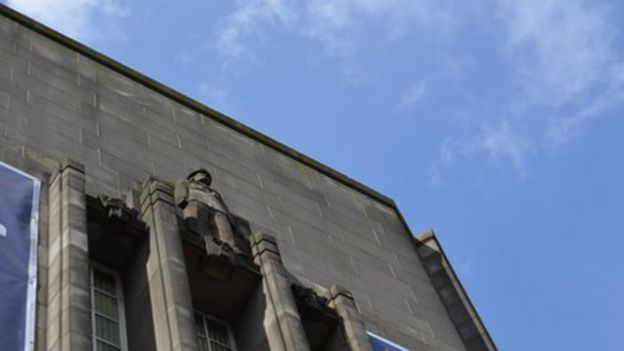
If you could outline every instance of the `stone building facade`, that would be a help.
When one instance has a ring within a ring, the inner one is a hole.
[[[392,200],[359,183],[28,18],[0,5],[0,160],[41,179],[35,350],[227,350],[250,351],[277,350],[373,350],[371,339],[386,339],[410,350],[496,350],[493,343],[455,275],[432,231],[414,237]]]

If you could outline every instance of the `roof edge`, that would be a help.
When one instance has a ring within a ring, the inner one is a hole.
[[[458,277],[433,230],[427,229],[413,239],[416,244],[418,254],[433,285],[444,305],[464,344],[469,351],[496,351],[497,348],[482,320]]]
[[[126,76],[151,89],[228,127],[248,137],[290,157],[351,188],[365,194],[386,205],[396,209],[396,205],[392,199],[385,195],[308,156],[307,156],[280,142],[259,132],[212,108],[133,69],[71,38],[14,10],[3,4],[0,4],[0,14],[5,16],[34,31],[62,45],[74,50],[80,54],[121,74]]]

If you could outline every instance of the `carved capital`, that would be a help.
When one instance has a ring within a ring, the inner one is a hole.
[[[303,318],[315,321],[321,320],[322,317],[328,317],[331,319],[337,319],[338,317],[335,311],[328,306],[328,299],[316,293],[313,289],[301,286],[302,285],[292,284],[291,288],[301,314]]]
[[[106,211],[107,217],[111,220],[128,221],[132,221],[136,220],[138,215],[138,211],[127,206],[126,202],[121,199],[117,198],[110,197],[105,195],[101,195],[97,197],[99,201]]]
[[[261,232],[256,232],[250,237],[252,253],[255,262],[258,260],[260,256],[267,254],[272,256],[277,259],[281,261],[281,255],[278,247],[276,238],[272,235],[267,233]]]

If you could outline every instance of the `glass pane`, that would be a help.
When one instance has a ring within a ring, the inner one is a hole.
[[[199,337],[198,339],[199,347],[200,351],[210,351],[208,347],[208,342],[206,338]]]
[[[197,314],[195,316],[196,330],[198,334],[198,335],[205,336],[205,331],[203,323],[203,318],[201,315]]]
[[[209,336],[212,341],[216,341],[222,344],[229,345],[229,339],[227,327],[225,325],[206,319],[206,321],[208,328]]]
[[[93,272],[94,287],[99,290],[107,293],[111,295],[116,296],[115,282],[115,278],[108,274],[95,270]]]
[[[96,336],[104,340],[116,345],[120,345],[119,330],[119,324],[106,318],[101,316],[95,315],[96,327]]]
[[[116,321],[118,321],[118,307],[116,299],[106,295],[95,290],[94,292],[95,311]]]
[[[120,349],[120,348],[112,346],[101,341],[98,341],[97,344],[97,351],[119,351]]]
[[[218,343],[212,342],[211,343],[211,351],[231,351],[231,348]]]

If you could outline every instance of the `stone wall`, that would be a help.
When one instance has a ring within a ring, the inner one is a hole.
[[[233,213],[277,236],[285,267],[300,280],[322,289],[337,283],[350,290],[369,330],[416,350],[465,350],[464,346],[418,257],[411,236],[394,208],[378,198],[353,187],[219,121],[205,111],[190,108],[104,65],[5,16],[0,16],[0,160],[37,174],[52,174],[61,161],[70,158],[84,164],[86,192],[94,197],[100,194],[122,197],[130,190],[137,190],[149,174],[170,183],[203,166],[213,174],[215,188],[219,190]],[[40,339],[45,331],[41,318],[45,311],[44,296],[39,317]],[[40,259],[41,272],[46,273],[46,260]],[[46,241],[42,241],[41,257],[45,252]]]

